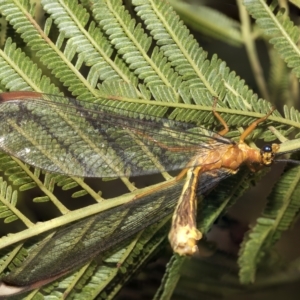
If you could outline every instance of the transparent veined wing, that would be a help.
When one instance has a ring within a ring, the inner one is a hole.
[[[134,176],[183,169],[194,155],[203,155],[222,144],[231,144],[231,141],[212,132],[190,124],[118,109],[116,105],[99,104],[82,101],[71,98],[28,92],[14,92],[0,94],[0,148],[4,151],[33,166],[52,172],[84,177],[113,177]]]
[[[59,277],[83,265],[101,253],[117,245],[138,232],[172,214],[176,205],[185,181],[176,182],[174,179],[174,184],[151,193],[147,195],[123,205],[111,209],[90,217],[86,218],[60,229],[50,238],[42,242],[30,255],[21,266],[13,271],[7,276],[3,278],[4,283],[14,286],[29,286],[41,281],[42,282]],[[227,169],[219,169],[203,173],[199,179],[199,183],[197,189],[197,195],[203,195],[209,190],[213,188],[222,180],[232,175],[231,171]]]

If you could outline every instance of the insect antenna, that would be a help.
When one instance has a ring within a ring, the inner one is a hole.
[[[277,159],[273,161],[276,162],[284,162],[293,164],[300,165],[300,161],[292,159],[284,158],[280,159]]]
[[[280,158],[280,157],[281,157],[286,154],[290,154],[295,153],[299,151],[299,149],[292,149],[292,150],[276,153],[276,158],[274,160],[274,162],[284,162],[297,165],[300,165],[300,161],[295,159],[285,158]],[[279,158],[278,159],[277,157],[279,157]]]

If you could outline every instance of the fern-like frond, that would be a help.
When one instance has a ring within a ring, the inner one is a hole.
[[[27,226],[31,226],[32,224],[28,218],[21,214],[19,212],[16,208],[17,200],[17,191],[13,191],[12,186],[8,185],[6,181],[3,180],[3,178],[0,178],[0,212],[0,218],[4,220],[4,223],[10,223],[16,220],[21,219]]]
[[[33,63],[31,59],[22,52],[21,49],[17,49],[16,44],[12,43],[11,38],[8,38],[6,42],[3,50],[0,50],[0,66],[2,75],[1,78],[1,83],[9,90],[32,90],[43,91],[47,93],[51,93],[58,94],[59,92],[58,88],[51,84],[49,77],[42,75],[42,70],[38,68],[36,64]]]
[[[159,289],[157,291],[154,297],[153,296],[153,300],[166,299],[171,299],[171,297],[177,284],[180,277],[180,271],[186,259],[186,258],[181,257],[177,257],[179,256],[174,254],[166,266],[166,270]]]
[[[93,2],[93,11],[95,19],[99,22],[100,27],[105,31],[118,53],[125,61],[130,69],[143,81],[145,85],[163,85],[170,86],[177,88],[181,81],[177,74],[175,73],[167,59],[156,47],[152,50],[152,54],[149,56],[149,51],[152,44],[152,38],[145,33],[140,24],[136,26],[136,22],[122,6],[122,1],[115,0],[113,1],[97,1]]]
[[[137,83],[137,78],[134,78],[134,74],[128,70],[122,61],[117,59],[115,61],[111,59],[114,50],[108,39],[104,37],[103,33],[96,27],[94,22],[91,22],[87,30],[85,28],[90,18],[90,16],[82,6],[74,1],[67,1],[63,2],[59,1],[52,1],[42,0],[42,4],[44,8],[51,16],[55,21],[60,31],[68,41],[66,47],[73,51],[75,50],[86,65],[91,67],[88,74],[87,79],[94,88],[99,80],[122,80],[126,82]],[[69,51],[65,51],[66,55]],[[69,58],[71,61],[72,57]]]
[[[135,9],[137,13],[145,22],[146,27],[150,32],[154,39],[177,72],[183,76],[183,86],[193,87],[206,88],[208,93],[203,94],[204,97],[221,94],[222,86],[218,72],[218,65],[214,63],[214,73],[208,60],[206,60],[207,54],[201,49],[196,41],[183,24],[178,18],[172,7],[165,2],[159,1],[142,1],[138,0],[132,2],[136,7]]]
[[[300,190],[300,167],[294,167],[285,173],[273,189],[271,194],[269,196],[267,206],[263,213],[263,216],[258,219],[257,223],[250,233],[248,238],[244,242],[240,254],[239,262],[240,268],[240,276],[241,282],[246,283],[254,282],[256,270],[264,256],[278,240],[283,232],[291,227],[300,208],[299,194]]]
[[[194,114],[193,117],[185,115],[180,111],[175,110],[172,115],[179,120],[184,120],[195,121],[211,126],[213,119],[211,112],[212,95],[218,95],[221,99],[225,96],[222,106],[242,111],[243,116],[246,110],[258,112],[265,115],[270,110],[270,106],[265,102],[257,99],[253,94],[235,74],[229,72],[224,63],[215,57],[209,62],[206,58],[206,54],[203,52],[184,26],[174,23],[174,19],[169,18],[175,14],[170,7],[159,1],[150,3],[143,1],[137,4],[136,9],[138,14],[143,19],[147,18],[146,25],[161,51],[156,53],[160,56],[163,53],[177,71],[184,70],[185,75],[194,73],[193,78],[201,82],[199,88],[190,88],[195,85],[187,82],[191,79],[190,75],[184,81],[180,89],[176,90],[177,83],[172,83],[170,87],[166,86],[151,87],[151,92],[153,97],[158,100],[166,99],[165,100],[178,102],[181,99],[186,102],[194,102],[201,106],[205,104],[208,111]],[[76,67],[68,63],[64,72],[63,70],[64,78],[68,78],[67,83],[71,90],[79,88],[78,78],[87,88],[80,97],[86,100],[95,99],[96,91],[91,89],[91,85],[80,76],[75,79],[78,73]],[[131,32],[136,26],[124,8],[113,10],[113,3],[108,2],[104,4],[104,9],[110,8],[113,13],[112,17],[120,21],[120,13],[127,20],[123,25],[124,29],[127,22],[131,22],[128,33],[131,38],[130,43],[138,44],[139,39],[143,39],[144,34],[141,28],[136,30],[141,31],[137,40]],[[54,67],[62,70],[63,66],[61,63],[54,63],[56,59],[52,55],[62,55],[59,49],[52,45],[45,36],[45,47],[50,47],[49,54],[44,53],[42,60],[47,60],[50,64],[51,69]],[[223,115],[229,126],[246,126],[254,119],[237,117],[230,114]],[[30,23],[35,22],[26,16],[28,19],[22,19],[22,22],[27,22],[32,34],[38,34],[34,29],[39,26],[33,23],[34,27]],[[156,73],[159,77],[160,72],[167,74],[167,70],[163,71],[158,68]],[[140,53],[146,55],[148,47],[139,47],[144,50]],[[147,92],[141,84],[140,89],[143,96]],[[65,75],[69,72],[73,72],[74,81],[70,79],[71,74]],[[32,38],[28,43],[30,47],[34,41]],[[158,8],[163,12],[158,15],[156,12]],[[71,24],[80,24],[80,17],[78,17],[78,21]],[[66,58],[70,59],[74,56],[68,56],[65,49]],[[188,45],[187,49],[183,49],[181,45]],[[155,22],[157,22],[153,29],[150,25]],[[158,63],[164,60],[164,57],[160,57]],[[9,10],[9,14],[13,14],[14,10]],[[117,94],[119,90],[115,90],[112,94]],[[17,20],[13,20],[14,24],[18,24]],[[166,33],[169,38],[165,40]],[[39,42],[40,47],[44,42]],[[51,12],[51,4],[48,11]],[[147,98],[152,95],[146,94]],[[152,60],[156,61],[153,55]],[[36,45],[33,49],[37,50]],[[4,15],[6,10],[4,6]],[[62,32],[64,37],[66,33]],[[270,133],[268,138],[270,141]],[[137,96],[140,95],[138,91]]]
[[[253,229],[252,229],[247,238],[242,245],[239,258],[240,271],[239,273],[241,282],[245,284],[253,283],[255,280],[256,269],[258,264],[260,263],[264,255],[264,251],[263,247],[266,242],[268,242],[268,239],[272,234],[275,221],[270,218],[264,218],[263,217],[256,219],[257,223]]]
[[[298,45],[300,35],[299,30],[290,19],[288,15],[284,13],[284,10],[279,10],[276,16],[272,11],[277,7],[274,5],[269,7],[264,0],[244,0],[244,4],[251,15],[255,18],[257,23],[264,31],[266,35],[270,36],[270,43],[274,44],[275,49],[278,51],[289,67],[293,69],[293,71],[299,79],[300,75],[300,62],[299,64],[300,51]]]
[[[42,63],[47,66],[60,81],[68,85],[70,90],[76,95],[85,94],[81,95],[86,99],[95,99],[95,91],[91,85],[78,71],[69,61],[72,57],[68,56],[68,58],[64,54],[47,36],[42,30],[30,14],[25,10],[26,6],[23,4],[27,1],[22,2],[16,1],[5,1],[1,2],[1,12],[20,34],[29,47],[36,52],[37,57],[39,57]]]

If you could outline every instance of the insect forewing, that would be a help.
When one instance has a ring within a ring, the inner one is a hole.
[[[12,96],[0,101],[0,148],[4,151],[31,165],[51,172],[86,177],[124,177],[163,172],[164,171],[179,170],[185,167],[190,160],[192,156],[204,154],[221,144],[232,142],[216,134],[188,124],[161,118],[135,114],[129,111],[120,110],[113,106],[86,102],[64,97],[49,95],[31,93],[25,98],[27,92],[19,93],[22,97]]]

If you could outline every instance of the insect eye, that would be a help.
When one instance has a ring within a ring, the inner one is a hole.
[[[272,147],[269,145],[264,145],[261,150],[263,151],[261,152],[267,153],[271,153],[272,151]]]

